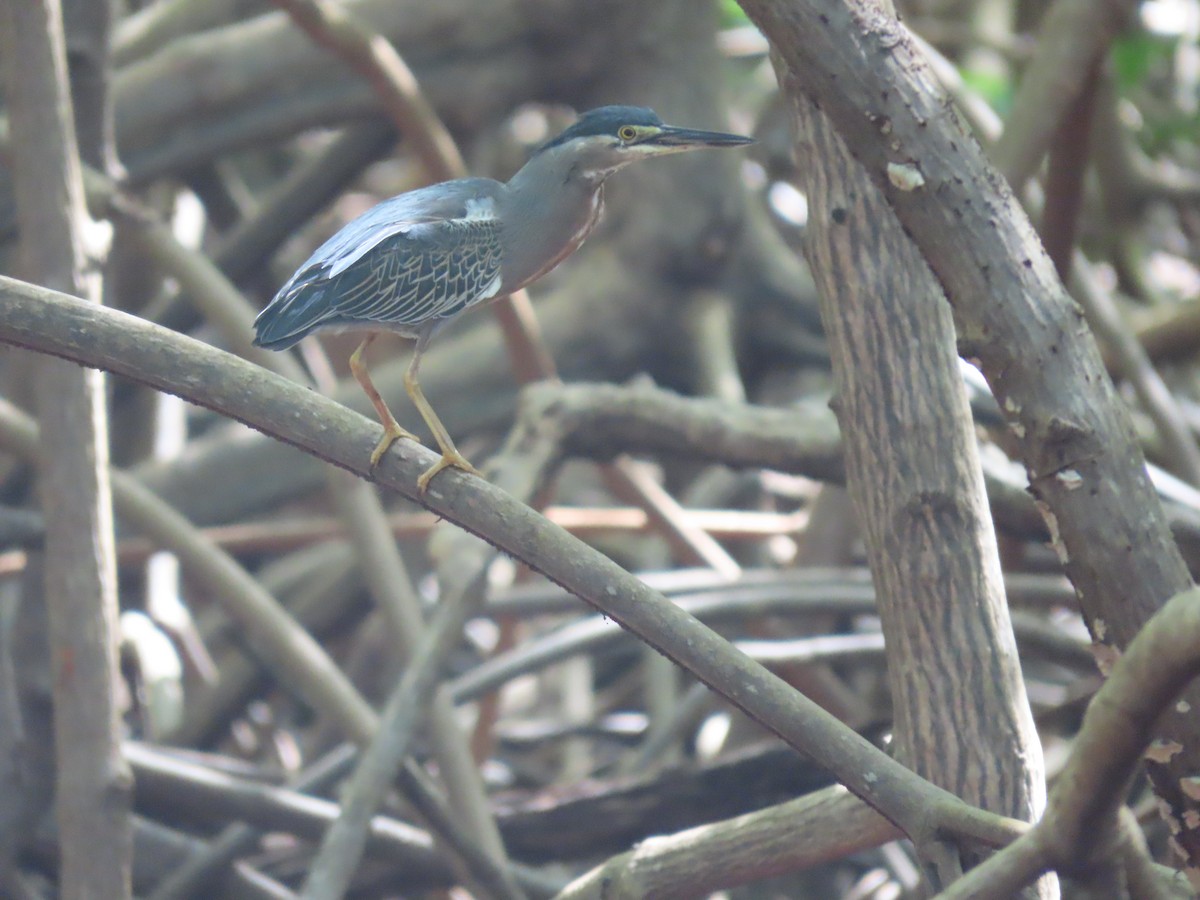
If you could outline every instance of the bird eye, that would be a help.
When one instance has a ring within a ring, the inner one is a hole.
[[[634,140],[637,136],[637,130],[632,126],[627,125],[620,127],[617,133],[619,138],[623,141],[628,142]]]

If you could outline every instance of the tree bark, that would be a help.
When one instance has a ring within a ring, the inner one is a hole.
[[[131,777],[121,754],[116,581],[103,383],[100,373],[60,360],[44,359],[31,364],[43,441],[41,491],[46,521],[45,601],[49,615],[57,772],[56,797],[61,860],[60,895],[66,898],[122,898],[130,894],[131,821],[129,815]],[[88,226],[71,111],[60,9],[56,0],[35,4],[12,0],[0,5],[0,55],[11,124],[13,165],[23,269],[30,280],[97,301],[98,281],[86,275],[84,236]]]
[[[1117,396],[1080,309],[1067,294],[1018,201],[962,124],[907,32],[871,0],[765,2],[742,0],[743,7],[766,34],[792,77],[787,83],[820,107],[866,171],[932,269],[952,307],[962,356],[977,359],[1004,413],[1066,571],[1078,591],[1082,608],[1096,642],[1123,648],[1167,599],[1192,583],[1146,469],[1127,409]],[[1200,705],[1200,688],[1192,687],[1177,711],[1162,718],[1158,738],[1181,749],[1166,762],[1147,763],[1156,790],[1169,806],[1172,830],[1192,866],[1200,865],[1200,816],[1179,783],[1200,768],[1200,719],[1180,713]]]
[[[885,636],[898,757],[930,781],[985,809],[1031,822],[1043,813],[1046,795],[1041,747],[1027,699],[1005,599],[998,552],[986,496],[972,418],[957,363],[954,328],[939,285],[881,196],[822,114],[789,80],[795,76],[776,58],[777,72],[791,102],[797,125],[797,160],[810,210],[805,239],[807,255],[820,291],[822,316],[834,366],[834,408],[842,425],[847,481],[866,544]],[[1057,885],[1049,878],[1024,897],[1058,897]],[[942,888],[958,874],[940,871]]]

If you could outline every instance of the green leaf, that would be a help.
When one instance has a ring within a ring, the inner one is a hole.
[[[744,26],[750,24],[750,20],[742,9],[737,0],[718,0],[719,17],[720,27],[725,28]]]
[[[1009,77],[994,72],[968,69],[962,69],[961,75],[965,84],[984,99],[1000,116],[1006,116],[1011,109],[1014,91],[1014,85]]]
[[[1111,53],[1118,89],[1125,93],[1141,86],[1154,71],[1170,65],[1178,42],[1178,38],[1141,31],[1125,35],[1114,42]]]

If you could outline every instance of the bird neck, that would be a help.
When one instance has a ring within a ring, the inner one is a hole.
[[[534,158],[508,182],[504,200],[504,280],[503,291],[512,292],[544,275],[579,247],[598,221],[603,205],[603,178],[589,178],[573,170],[569,159],[541,159],[556,153],[551,150]]]

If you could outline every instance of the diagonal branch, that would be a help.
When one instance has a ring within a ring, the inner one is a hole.
[[[364,417],[328,399],[216,349],[116,311],[97,309],[70,297],[0,277],[0,341],[112,371],[222,413],[408,497],[529,565],[621,624],[833,774],[853,792],[907,832],[925,831],[932,821],[948,833],[959,833],[987,843],[1004,844],[1023,826],[976,809],[916,776],[625,570],[491,484],[461,473],[449,473],[421,494],[416,479],[434,460],[432,451],[406,442],[387,456],[372,474],[368,455],[375,442],[375,429]]]
[[[1013,193],[963,125],[920,51],[901,26],[869,0],[767,2],[741,0],[743,7],[765,33],[794,79],[792,84],[822,109],[872,179],[937,276],[953,311],[961,355],[977,358],[1007,420],[1068,575],[1079,592],[1081,605],[1096,640],[1124,648],[1166,600],[1192,583],[1149,479],[1127,409],[1117,395],[1081,311],[1068,294]],[[1157,792],[1169,805],[1191,862],[1200,866],[1200,826],[1194,804],[1179,790],[1178,779],[1200,766],[1200,722],[1177,714],[1160,722],[1160,736],[1185,746],[1169,764],[1148,766]],[[1200,704],[1200,691],[1193,689],[1188,702]]]
[[[119,626],[111,494],[108,479],[108,431],[103,380],[97,375],[50,359],[21,359],[36,400],[43,443],[36,455],[46,527],[44,576],[40,599],[28,595],[23,602],[46,604],[49,666],[52,680],[57,838],[60,857],[59,886],[63,896],[129,897],[132,821],[129,812],[132,778],[119,750],[123,696],[118,669]],[[68,74],[61,4],[55,0],[35,4],[6,0],[0,3],[0,79],[12,134],[10,166],[14,180],[22,269],[27,278],[99,301],[101,288],[86,253],[106,254],[86,214]],[[102,76],[77,101],[91,100],[95,108],[81,111],[97,132],[83,137],[89,154],[104,155],[102,132],[110,126]],[[104,69],[106,13],[93,10],[96,29],[84,28],[96,41],[98,72]]]

